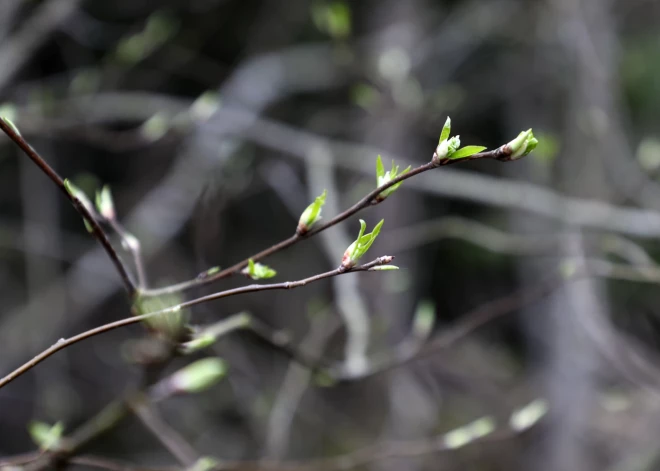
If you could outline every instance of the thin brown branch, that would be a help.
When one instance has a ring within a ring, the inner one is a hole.
[[[0,388],[17,378],[57,352],[71,345],[103,333],[125,326],[138,323],[156,316],[176,312],[186,308],[219,299],[246,293],[276,290],[286,290],[301,287],[314,282],[344,274],[365,271],[369,271],[375,267],[391,263],[393,256],[382,256],[366,264],[347,269],[339,268],[296,281],[268,284],[254,284],[222,291],[184,302],[175,306],[161,310],[123,319],[94,328],[69,338],[61,339],[53,345],[1,379],[0,380]]]
[[[470,160],[487,159],[494,159],[502,161],[508,160],[510,153],[506,145],[494,150],[478,153],[466,158],[452,160],[448,158],[442,160],[437,164],[431,161],[400,175],[388,182],[376,188],[370,192],[352,206],[326,222],[316,225],[310,230],[304,233],[295,232],[292,236],[277,243],[272,246],[212,275],[208,276],[203,272],[194,279],[165,287],[146,291],[145,294],[154,296],[183,291],[211,283],[238,273],[247,266],[250,259],[256,262],[294,245],[342,222],[365,208],[378,204],[385,200],[377,198],[383,191],[401,182],[435,168],[442,166],[449,165]]]
[[[38,167],[66,196],[70,201],[76,210],[90,226],[92,234],[100,243],[110,258],[121,278],[130,297],[136,293],[136,287],[126,267],[118,254],[112,246],[107,235],[94,216],[88,208],[76,197],[69,192],[66,188],[63,180],[57,173],[29,144],[19,133],[0,116],[0,128]]]

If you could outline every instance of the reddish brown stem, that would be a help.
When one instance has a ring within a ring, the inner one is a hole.
[[[238,273],[247,266],[250,259],[256,262],[294,245],[302,240],[307,239],[321,232],[342,222],[365,208],[381,203],[384,199],[377,198],[383,191],[398,183],[437,167],[463,162],[468,160],[491,159],[506,161],[510,153],[506,146],[502,146],[494,150],[478,153],[466,158],[456,159],[443,159],[436,163],[431,161],[400,175],[388,182],[376,188],[370,192],[352,206],[326,222],[317,225],[305,233],[296,233],[272,246],[212,275],[207,276],[203,273],[195,279],[161,288],[143,291],[145,295],[154,296],[185,291],[189,289],[211,283]]]

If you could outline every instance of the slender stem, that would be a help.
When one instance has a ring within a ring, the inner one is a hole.
[[[0,116],[0,128],[38,167],[66,196],[70,201],[76,210],[90,225],[92,234],[100,243],[112,261],[124,284],[129,296],[133,296],[136,292],[136,287],[127,269],[118,254],[112,246],[107,235],[94,216],[86,206],[76,197],[68,192],[65,186],[64,181],[57,173],[28,143],[19,133]]]
[[[189,443],[175,430],[170,427],[156,412],[147,401],[146,396],[129,402],[130,408],[143,424],[181,464],[187,468],[191,467],[198,460],[199,455]]]
[[[137,276],[137,287],[142,293],[147,287],[146,271],[141,252],[141,246],[139,240],[136,238],[125,229],[121,223],[114,218],[106,219],[106,220],[110,226],[117,234],[121,238],[124,248],[132,254]]]
[[[318,362],[311,358],[293,344],[292,338],[286,331],[273,329],[273,328],[250,314],[244,312],[233,315],[208,326],[195,327],[196,333],[193,337],[192,342],[197,338],[202,337],[211,336],[216,339],[239,330],[244,330],[253,335],[258,339],[284,354],[291,360],[311,370],[316,370],[318,367]],[[188,345],[185,343],[181,345],[181,350],[186,353]]]
[[[250,259],[256,262],[294,245],[302,240],[307,239],[347,219],[365,208],[378,204],[384,200],[377,198],[383,191],[398,183],[435,168],[442,166],[449,165],[470,160],[487,159],[493,159],[505,161],[509,158],[510,151],[506,145],[494,150],[478,153],[466,158],[456,159],[444,159],[436,163],[431,161],[400,175],[388,182],[376,188],[370,192],[352,206],[326,222],[317,225],[305,233],[296,233],[266,249],[212,275],[208,276],[203,272],[194,279],[165,287],[143,291],[144,295],[155,296],[183,291],[210,283],[234,275],[247,266]]]
[[[222,291],[184,302],[175,306],[161,310],[123,319],[94,328],[69,338],[63,338],[0,380],[0,388],[17,378],[60,350],[78,342],[121,327],[142,322],[146,319],[160,315],[176,312],[189,307],[219,299],[246,293],[275,290],[282,290],[298,288],[320,280],[348,273],[368,271],[377,266],[388,264],[394,259],[390,256],[384,256],[366,264],[347,269],[341,267],[297,281],[268,284],[255,284]]]

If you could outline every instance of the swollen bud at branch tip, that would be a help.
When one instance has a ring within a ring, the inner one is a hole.
[[[505,149],[509,151],[511,160],[515,160],[527,155],[535,149],[539,141],[534,136],[531,128],[526,131],[522,131],[515,139],[506,144]]]
[[[315,199],[313,203],[306,208],[300,217],[297,229],[297,233],[300,235],[304,234],[310,230],[314,224],[316,224],[321,218],[321,212],[327,196],[327,189],[322,194]]]
[[[432,162],[437,165],[443,161],[451,157],[451,155],[459,149],[460,145],[460,136],[455,136],[448,139],[444,140],[439,143],[433,156]]]

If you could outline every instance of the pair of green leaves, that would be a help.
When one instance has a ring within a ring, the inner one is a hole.
[[[438,163],[447,159],[454,160],[469,157],[486,149],[484,146],[467,146],[460,148],[460,136],[450,137],[451,125],[451,119],[448,117],[443,127],[433,160]]]
[[[397,177],[406,173],[412,169],[410,165],[399,174],[399,166],[392,161],[392,169],[386,172],[380,155],[378,155],[376,168],[377,178],[377,187],[380,187],[388,183]],[[403,182],[401,181],[384,190],[377,196],[376,200],[381,201],[394,192],[400,187]]]
[[[371,233],[365,234],[366,228],[366,223],[364,220],[360,219],[361,228],[358,237],[345,251],[342,261],[342,266],[345,268],[351,268],[355,266],[357,262],[369,249],[379,234],[385,220],[381,220],[374,228]]]
[[[243,274],[254,280],[267,279],[276,276],[277,272],[273,269],[261,263],[255,262],[251,259],[249,259],[248,264],[249,265],[242,270]]]

